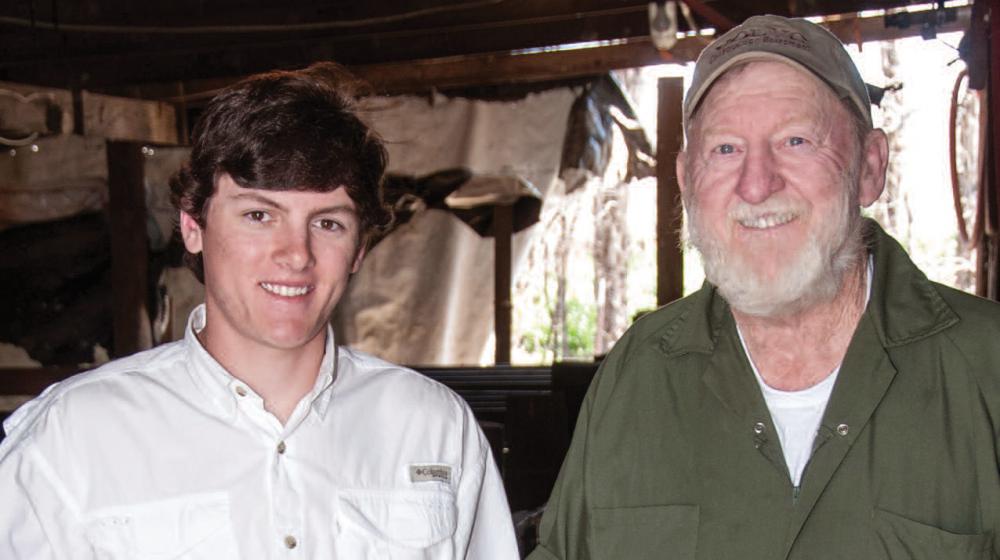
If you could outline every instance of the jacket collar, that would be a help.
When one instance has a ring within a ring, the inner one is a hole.
[[[891,237],[873,220],[864,218],[863,233],[868,250],[874,255],[874,271],[871,294],[867,310],[881,344],[886,348],[900,346],[935,334],[956,324],[960,319],[943,299],[934,284],[919,270],[896,240]],[[716,348],[721,330],[735,325],[728,305],[713,285],[706,281],[700,290],[685,298],[685,305],[679,316],[667,326],[659,343],[660,349],[669,357],[693,352],[710,353]]]
[[[900,346],[933,335],[958,323],[960,318],[947,304],[939,293],[938,289],[913,262],[896,240],[891,237],[873,220],[865,219],[866,243],[875,256],[874,276],[872,282],[872,293],[867,312],[884,347],[889,348]]]
[[[677,304],[684,305],[678,317],[667,325],[659,342],[659,349],[669,356],[680,355],[693,352],[698,353],[710,353],[715,349],[721,329],[727,324],[734,322],[727,302],[717,294],[715,286],[705,280],[700,290],[686,297]]]

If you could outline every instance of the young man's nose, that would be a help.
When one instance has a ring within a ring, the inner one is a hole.
[[[308,228],[289,228],[280,235],[275,252],[275,259],[279,264],[292,270],[304,270],[313,264],[314,260]]]
[[[746,202],[752,204],[762,203],[774,193],[784,188],[784,181],[777,172],[774,159],[774,155],[768,147],[756,146],[748,150],[743,163],[737,188],[737,194]]]

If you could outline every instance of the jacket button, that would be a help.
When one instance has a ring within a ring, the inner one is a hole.
[[[849,432],[849,426],[846,424],[839,424],[836,428],[836,432],[841,436],[847,436]]]
[[[284,538],[284,544],[288,549],[292,549],[296,548],[297,544],[297,540],[293,536],[289,535]]]
[[[284,441],[280,441],[277,446],[277,450],[278,454],[284,454],[286,450],[286,445]]]
[[[753,430],[755,434],[762,434],[765,430],[765,424],[761,422],[756,422],[753,427]]]

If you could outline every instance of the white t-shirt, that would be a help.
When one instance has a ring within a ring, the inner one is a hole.
[[[818,384],[800,391],[783,391],[768,386],[761,377],[755,366],[753,366],[754,374],[760,386],[781,443],[783,454],[794,486],[799,487],[802,474],[810,458],[813,444],[839,371],[839,366]]]
[[[387,557],[517,559],[518,553],[504,491],[487,443],[466,403],[446,387],[417,373],[333,344],[333,332],[328,330],[326,352],[314,388],[298,404],[284,426],[263,407],[263,400],[206,353],[193,332],[205,325],[203,306],[193,311],[185,339],[117,361],[54,386],[13,414],[5,424],[8,435],[0,446],[0,557],[5,560],[174,558],[224,560],[279,558],[364,558]]]
[[[783,453],[793,486],[799,487],[802,474],[811,456],[813,445],[828,402],[840,370],[840,365],[834,368],[832,372],[820,382],[813,386],[799,391],[783,391],[771,387],[764,381],[751,357],[742,334],[737,326],[740,341],[759,385],[779,437]],[[865,307],[870,297],[874,259],[869,255],[866,278],[867,283]]]

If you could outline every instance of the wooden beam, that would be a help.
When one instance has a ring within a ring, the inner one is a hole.
[[[682,207],[679,186],[675,171],[675,160],[683,145],[682,114],[683,88],[683,79],[678,77],[660,79],[658,83],[657,150],[657,303],[660,307],[683,296],[683,252],[681,246],[680,231],[682,224]]]
[[[381,92],[390,94],[478,85],[536,82],[602,74],[609,71],[668,63],[686,63],[696,60],[702,49],[710,43],[711,37],[703,36],[682,37],[669,53],[657,50],[648,37],[635,38],[609,45],[526,54],[497,53],[353,67],[353,71]],[[850,44],[859,41],[880,41],[919,36],[921,27],[915,25],[907,29],[885,28],[882,17],[845,17],[825,25],[844,42]],[[957,21],[944,24],[937,30],[942,33],[964,30],[968,26],[970,14],[969,8],[959,8]]]
[[[509,364],[511,359],[512,306],[511,299],[512,258],[513,210],[512,205],[496,204],[493,211],[493,234],[495,247],[494,268],[494,300],[495,322],[495,365]]]
[[[143,144],[123,141],[107,141],[107,151],[111,249],[112,255],[113,325],[113,357],[125,356],[152,346],[151,328],[146,302],[146,296],[148,257],[144,179],[144,163]]]
[[[648,38],[641,38],[604,46],[519,54],[499,52],[392,63],[351,66],[350,70],[357,76],[372,85],[377,92],[384,94],[415,93],[468,86],[531,83],[603,74],[610,70],[647,66],[671,62],[683,62],[693,60],[708,41],[703,36],[681,39],[670,54],[659,52]],[[206,102],[220,91],[243,77],[223,77],[184,81],[182,88],[188,93],[182,98],[176,95],[179,86],[175,83],[137,85],[115,93],[173,102],[185,101],[193,105]]]
[[[519,83],[532,83],[602,74],[612,70],[641,67],[671,62],[684,63],[693,61],[712,38],[707,36],[683,37],[668,54],[657,50],[648,37],[642,36],[593,47],[523,53],[497,52],[399,62],[350,66],[354,73],[374,86],[378,92],[388,94],[413,93],[470,86]],[[183,100],[193,104],[211,99],[220,89],[238,81],[240,76],[196,80],[186,80],[179,86],[177,82],[141,85],[128,88],[128,95],[176,102]],[[865,17],[846,16],[825,25],[844,42],[892,40],[920,35],[920,27],[916,25],[906,29],[884,28],[883,17]],[[937,29],[940,33],[962,31],[968,27],[971,11],[968,7],[957,8],[957,21],[945,23]],[[180,86],[188,93],[182,99],[176,95]]]
[[[406,70],[401,72],[403,65],[393,63],[363,66],[353,69],[362,78],[374,85],[376,89],[389,94],[425,90],[429,88],[444,89],[475,85],[483,85],[538,82],[602,74],[610,70],[653,65],[676,61],[693,60],[708,41],[700,38],[692,38],[680,41],[675,49],[669,54],[659,52],[648,38],[641,38],[613,45],[524,54],[494,53],[439,59],[416,61],[405,65]]]
[[[318,60],[334,60],[347,65],[393,62],[487,52],[501,52],[596,40],[611,40],[647,34],[647,3],[640,0],[474,0],[494,7],[465,10],[388,23],[320,29],[297,29],[293,26],[308,21],[280,21],[295,18],[295,8],[255,0],[238,14],[217,12],[222,29],[198,33],[154,33],[178,26],[162,25],[162,17],[148,29],[88,32],[81,28],[72,29],[73,22],[64,19],[62,30],[29,27],[27,18],[21,18],[21,25],[11,26],[0,16],[0,34],[4,39],[4,56],[0,57],[0,79],[65,87],[76,83],[86,89],[119,87],[142,82],[158,82],[251,74],[275,68],[294,68]],[[340,3],[360,15],[412,11],[413,1],[399,0],[395,9],[385,2]],[[262,15],[251,13],[262,8],[281,11],[283,16],[262,21],[269,31],[229,33],[240,16],[256,19]],[[205,28],[206,17],[201,8],[192,12],[174,9],[183,26]],[[334,23],[337,6],[326,6],[324,21]],[[443,8],[470,2],[434,2]],[[349,16],[338,23],[359,19]],[[127,19],[137,23],[131,13]]]

